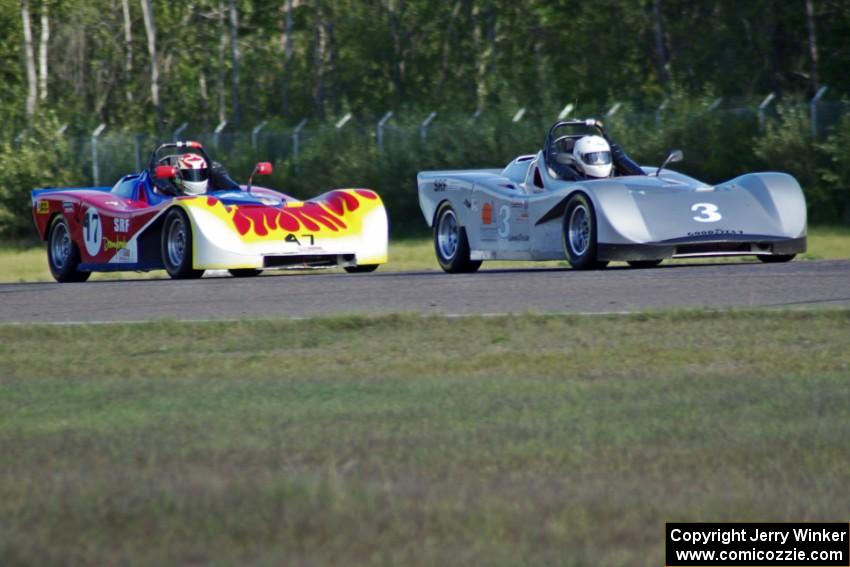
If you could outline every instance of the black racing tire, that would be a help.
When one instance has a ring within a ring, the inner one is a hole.
[[[178,207],[174,207],[166,214],[161,235],[161,251],[163,264],[171,279],[198,279],[204,274],[204,270],[193,269],[193,240],[191,224],[185,212]]]
[[[57,215],[50,224],[47,241],[48,264],[52,275],[56,281],[62,283],[83,282],[89,279],[91,272],[78,270],[81,260],[81,256],[78,246],[73,242],[67,220],[62,215]]]
[[[566,206],[563,220],[562,235],[562,244],[565,255],[573,268],[581,270],[601,269],[606,267],[609,262],[597,260],[597,228],[595,212],[591,202],[587,196],[581,193],[576,193],[569,200]]]
[[[433,227],[434,246],[437,259],[440,266],[447,273],[471,273],[477,271],[483,262],[479,261],[470,260],[470,248],[465,228],[461,226],[455,212],[450,203],[446,201],[441,204],[436,212]]]
[[[662,262],[661,258],[656,260],[644,260],[628,261],[629,266],[633,268],[640,269],[652,268],[658,266]]]
[[[262,269],[247,268],[242,269],[234,269],[228,270],[232,277],[239,278],[243,278],[254,277],[258,276],[262,273]]]
[[[788,254],[786,255],[759,255],[757,256],[760,261],[764,263],[782,263],[791,261],[795,258],[796,254]]]
[[[349,273],[367,273],[375,271],[378,268],[379,264],[364,264],[366,265],[348,266],[344,266],[344,270]]]

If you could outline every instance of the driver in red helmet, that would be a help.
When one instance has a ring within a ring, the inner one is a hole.
[[[204,157],[195,153],[185,153],[170,159],[175,165],[175,174],[173,179],[157,181],[156,186],[157,190],[167,195],[184,195],[193,196],[200,195],[210,192],[224,190],[240,190],[239,184],[235,182],[221,164],[214,161],[209,165]]]
[[[186,195],[200,195],[206,193],[208,188],[210,173],[206,160],[200,155],[192,153],[187,153],[182,155],[177,159],[176,168],[175,184],[182,193]]]

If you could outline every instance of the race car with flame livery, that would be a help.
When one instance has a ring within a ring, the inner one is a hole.
[[[207,270],[228,270],[235,277],[253,276],[270,269],[343,267],[348,272],[369,272],[387,261],[388,221],[382,201],[375,192],[365,189],[336,189],[304,202],[274,190],[252,186],[253,176],[271,174],[271,163],[257,163],[246,186],[235,183],[218,163],[212,162],[202,144],[192,141],[162,144],[152,152],[149,166],[141,172],[124,176],[112,187],[33,189],[32,194],[33,217],[40,237],[47,242],[48,264],[57,282],[84,282],[94,271],[142,271],[165,269],[172,278],[199,278]],[[199,154],[210,166],[209,187],[204,194],[181,195],[171,180],[176,176],[176,158],[187,153]]]
[[[435,252],[441,267],[448,272],[475,272],[484,260],[565,260],[578,269],[601,269],[611,261],[625,261],[634,267],[652,267],[669,258],[753,255],[765,262],[786,262],[806,249],[807,219],[805,198],[798,182],[788,174],[773,172],[746,174],[713,186],[665,167],[684,158],[680,150],[671,151],[660,167],[642,167],[632,161],[606,134],[600,121],[589,119],[558,122],[549,129],[544,148],[536,154],[518,156],[502,169],[486,169],[420,172],[417,177],[420,208],[428,225],[433,228]],[[609,173],[596,177],[577,174],[579,144],[590,138],[604,150],[587,155],[599,161]]]

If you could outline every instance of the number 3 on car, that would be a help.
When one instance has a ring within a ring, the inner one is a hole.
[[[722,215],[718,212],[719,210],[717,206],[711,203],[696,203],[691,207],[691,211],[700,213],[700,216],[693,217],[693,220],[706,223],[711,222],[716,222],[722,219]]]

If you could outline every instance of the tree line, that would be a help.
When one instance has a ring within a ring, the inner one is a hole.
[[[290,125],[305,117],[321,120],[349,113],[374,115],[392,109],[473,111],[499,105],[598,105],[617,99],[654,107],[676,90],[730,97],[762,97],[768,93],[810,97],[824,84],[834,93],[847,92],[846,62],[850,59],[850,0],[755,0],[743,3],[714,0],[645,0],[588,2],[571,0],[180,0],[0,0],[0,94],[3,128],[9,136],[27,127],[39,113],[52,112],[60,122],[84,133],[100,122],[128,130],[169,132],[184,121],[206,131],[225,121],[236,130],[268,118]]]
[[[357,185],[377,189],[388,205],[393,235],[420,234],[424,229],[416,198],[415,175],[418,170],[501,166],[517,154],[536,151],[556,114],[569,102],[581,116],[597,115],[616,101],[624,106],[607,124],[609,132],[642,164],[657,165],[668,149],[683,148],[686,158],[676,168],[713,184],[758,169],[793,173],[805,190],[812,222],[831,223],[850,221],[850,152],[850,114],[840,101],[849,90],[845,63],[850,60],[850,0],[646,0],[589,2],[574,0],[63,0],[0,0],[0,237],[32,237],[29,191],[36,186],[86,185],[92,183],[89,135],[101,123],[108,125],[99,148],[108,184],[134,167],[134,158],[187,122],[186,134],[208,141],[216,125],[227,124],[215,153],[238,177],[260,159],[276,159],[275,174],[266,182],[302,199],[334,187]],[[806,100],[827,85],[830,100],[813,125]],[[388,110],[395,111],[382,147],[376,143],[374,124]],[[290,142],[293,126],[309,118],[297,159]],[[777,95],[767,120],[758,119],[754,109],[768,92]],[[425,139],[419,135],[419,122],[432,111],[440,112]],[[259,144],[251,135],[252,126],[269,121]],[[349,112],[355,116],[346,128],[336,129],[332,123]],[[520,122],[510,121],[518,108],[529,109]],[[711,110],[722,96],[724,107]]]

